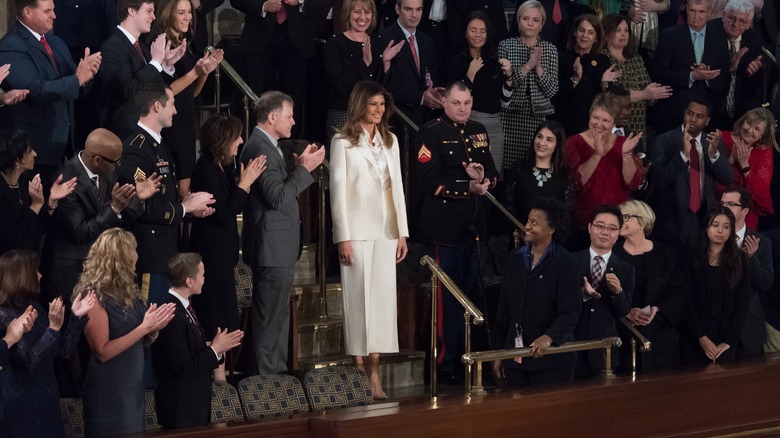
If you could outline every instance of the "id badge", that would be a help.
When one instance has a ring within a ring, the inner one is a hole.
[[[521,332],[517,332],[514,342],[515,346],[515,348],[523,348],[524,346]],[[517,363],[522,363],[522,357],[517,357],[513,360]]]

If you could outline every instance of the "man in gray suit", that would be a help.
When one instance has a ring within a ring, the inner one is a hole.
[[[288,171],[278,139],[290,137],[292,127],[295,123],[293,116],[293,102],[291,96],[275,91],[268,91],[261,96],[255,106],[257,124],[245,145],[240,159],[245,165],[252,159],[264,154],[267,158],[267,169],[252,185],[245,212],[242,247],[244,260],[253,270],[253,327],[254,348],[259,375],[287,372],[287,349],[289,333],[289,308],[288,303],[294,275],[294,266],[300,254],[300,212],[297,196],[315,181],[310,172],[320,165],[324,159],[325,149],[310,143],[300,155],[295,154],[295,170]]]

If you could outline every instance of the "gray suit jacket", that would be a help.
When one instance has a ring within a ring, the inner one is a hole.
[[[243,259],[249,266],[278,267],[294,267],[300,253],[300,211],[297,196],[315,181],[312,176],[303,166],[296,166],[294,170],[288,172],[283,157],[267,136],[256,126],[243,148],[240,161],[246,165],[249,160],[261,155],[267,155],[266,171],[253,183],[244,214],[244,226],[242,234]]]

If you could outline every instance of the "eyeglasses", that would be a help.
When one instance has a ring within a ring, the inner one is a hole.
[[[121,163],[121,158],[120,158],[116,160],[112,160],[101,155],[97,154],[96,155],[96,156],[102,159],[115,167],[119,167]]]
[[[592,223],[591,221],[591,225],[601,232],[606,232],[610,234],[613,234],[619,232],[619,228],[615,226],[608,226],[602,223]]]
[[[720,201],[720,205],[724,207],[744,207],[743,205],[732,201]]]
[[[624,214],[623,217],[623,221],[626,222],[630,220],[632,218],[639,218],[642,216],[631,214]]]

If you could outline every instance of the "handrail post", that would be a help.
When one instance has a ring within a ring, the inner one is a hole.
[[[482,361],[475,361],[475,368],[473,377],[474,383],[468,391],[469,395],[482,395],[486,394],[483,384],[482,379],[483,379],[482,375],[483,363]]]
[[[464,329],[465,341],[464,350],[467,354],[471,352],[471,340],[470,319],[470,315],[467,310],[464,314]],[[472,365],[468,363],[464,369],[464,389],[467,394],[470,389],[472,373]]]
[[[326,253],[325,249],[326,241],[326,196],[325,192],[326,188],[326,173],[324,167],[319,169],[318,179],[319,191],[318,195],[319,201],[319,216],[318,257],[320,293],[319,306],[319,315],[320,319],[328,319],[326,265],[325,261]]]
[[[615,376],[612,370],[612,366],[611,362],[612,356],[612,346],[606,346],[605,349],[606,356],[605,365],[605,369],[603,373],[605,379],[613,379]]]
[[[243,97],[244,120],[245,139],[249,139],[250,132],[249,111],[249,99],[245,94]]]
[[[431,279],[431,354],[429,370],[430,368],[430,397],[434,399],[437,395],[437,358],[438,354],[437,349],[437,302],[438,280],[436,276],[432,274]]]
[[[220,113],[221,105],[221,69],[219,63],[214,72],[214,82],[215,90],[214,94],[215,108],[215,113],[218,114]]]

